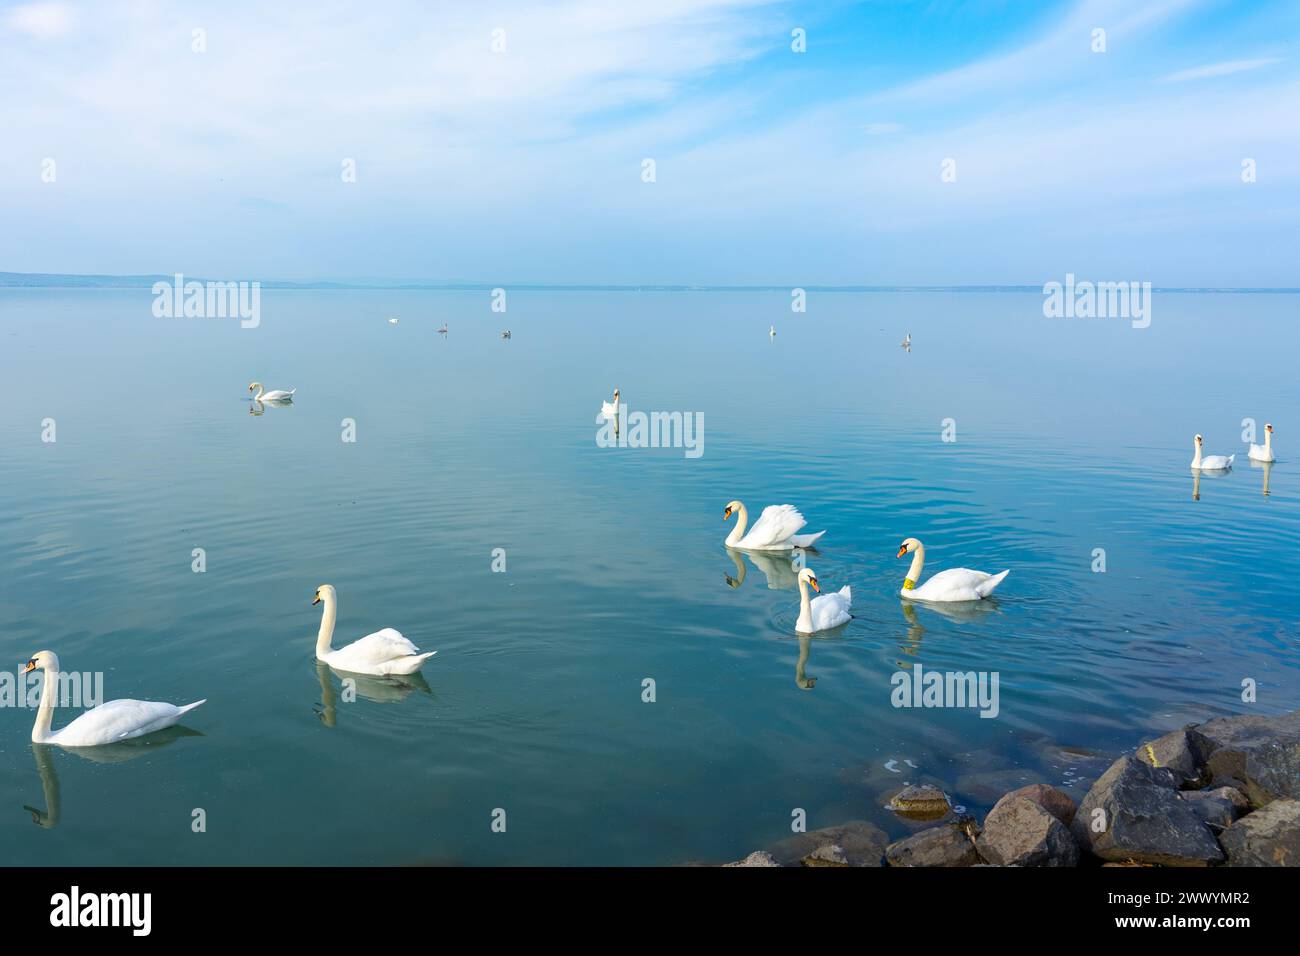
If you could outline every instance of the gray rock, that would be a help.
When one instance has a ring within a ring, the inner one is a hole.
[[[1013,791],[1003,796],[993,808],[996,810],[997,806],[1006,801],[1017,798],[1028,799],[1042,807],[1062,822],[1068,828],[1076,814],[1076,805],[1070,797],[1061,791],[1049,785],[1040,783],[1026,786]]]
[[[1198,732],[1209,740],[1214,749],[1207,759],[1212,781],[1217,786],[1234,778],[1242,782],[1245,794],[1257,808],[1282,797],[1300,800],[1300,710],[1286,714],[1274,717],[1252,716],[1217,718],[1197,727]]]
[[[1196,789],[1208,783],[1209,774],[1206,764],[1215,745],[1192,726],[1181,730],[1174,731],[1138,747],[1136,752],[1139,759],[1152,766],[1168,768],[1174,773],[1178,786],[1183,789]]]
[[[1223,832],[1220,839],[1227,853],[1229,866],[1300,866],[1300,801],[1284,798],[1275,800],[1266,806],[1243,817]]]
[[[887,846],[885,854],[888,865],[899,867],[957,867],[978,865],[981,861],[974,844],[959,824],[948,824],[926,829]]]
[[[768,848],[769,852],[780,866],[796,866],[821,847],[831,845],[841,847],[849,866],[882,866],[885,848],[890,840],[878,826],[866,821],[851,821],[844,824],[792,836]]]
[[[951,808],[943,791],[936,787],[926,784],[908,786],[891,798],[889,806],[896,813],[914,820],[936,820],[946,815]]]
[[[1175,790],[1176,777],[1168,768],[1157,768],[1127,755],[1118,759],[1092,787],[1081,803],[1071,828],[1079,843],[1100,859],[1121,862],[1128,861],[1174,866],[1202,866],[1222,861],[1224,853],[1201,816]],[[1099,824],[1104,828],[1097,832],[1093,827]]]
[[[1248,799],[1237,789],[1225,786],[1214,789],[1207,789],[1196,791],[1186,791],[1181,795],[1191,808],[1216,832],[1229,826],[1239,817],[1248,811],[1250,805]]]
[[[848,859],[842,847],[831,845],[826,845],[819,848],[809,855],[803,858],[802,865],[806,867],[823,866],[849,866]]]
[[[1000,802],[987,816],[977,842],[978,853],[985,861],[1004,866],[1075,866],[1079,858],[1079,849],[1068,828],[1057,818],[1037,803],[1024,797],[1013,797]]]
[[[781,865],[775,860],[771,854],[765,851],[755,851],[742,860],[730,863],[724,864],[725,867],[777,867]]]

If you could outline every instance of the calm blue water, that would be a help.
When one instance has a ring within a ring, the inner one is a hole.
[[[146,290],[0,290],[0,667],[11,671],[37,649],[55,649],[67,670],[104,671],[106,696],[208,702],[185,721],[192,734],[95,755],[32,748],[32,710],[0,708],[0,855],[9,864],[671,863],[733,859],[788,835],[792,808],[806,809],[810,828],[864,818],[905,833],[881,804],[906,781],[933,780],[975,812],[1018,783],[1044,779],[1080,793],[1110,757],[1148,735],[1224,713],[1288,711],[1300,695],[1300,538],[1296,296],[1157,293],[1150,329],[1107,320],[1045,320],[1037,293],[811,294],[807,314],[791,314],[788,293],[512,293],[503,317],[481,292],[263,291],[261,328],[244,330],[230,320],[154,319]],[[853,585],[855,620],[830,636],[796,639],[797,594],[786,568],[741,558],[744,576],[723,546],[722,506],[735,497],[751,508],[790,501],[827,535],[809,562],[830,589]],[[415,683],[362,682],[355,702],[313,661],[317,584],[339,589],[338,643],[390,625],[437,654]],[[963,614],[902,606],[898,541],[911,534],[927,543],[927,574],[954,565],[1012,572],[994,602]],[[706,451],[597,448],[595,412],[616,384],[632,409],[703,412]],[[892,708],[890,675],[919,663],[928,669],[998,671],[1001,715]],[[1279,461],[1268,473],[1246,462],[1241,419],[1274,422]],[[1188,467],[1198,430],[1210,453],[1239,453],[1235,471],[1195,483]],[[299,388],[296,404],[251,416],[246,384]],[[1258,681],[1258,703],[1241,703],[1242,679]],[[191,572],[191,550],[206,549],[207,572]],[[357,442],[341,442],[341,419],[356,420]],[[1093,548],[1106,549],[1107,573],[1091,572]],[[207,833],[190,832],[193,809],[206,810]],[[957,442],[940,441],[942,419],[955,418]],[[491,572],[492,549],[506,549],[506,573]],[[57,442],[40,441],[44,418],[56,420]],[[506,810],[506,833],[491,832],[493,809]],[[642,702],[642,679],[656,681],[656,703]],[[34,826],[28,804],[55,826]]]

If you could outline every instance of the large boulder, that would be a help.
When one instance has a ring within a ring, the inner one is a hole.
[[[940,819],[949,813],[950,805],[943,791],[936,787],[928,784],[908,785],[890,799],[889,807],[900,816],[913,820],[930,821]]]
[[[979,855],[987,862],[1002,866],[1075,866],[1079,858],[1079,849],[1068,828],[1055,816],[1036,802],[1024,797],[1013,797],[1001,801],[988,815],[976,844]]]
[[[1241,791],[1232,787],[1224,786],[1216,788],[1197,791],[1186,791],[1181,795],[1191,808],[1210,826],[1211,830],[1217,832],[1229,826],[1242,815],[1249,811],[1250,803]]]
[[[1227,853],[1229,866],[1300,866],[1300,801],[1283,798],[1272,801],[1266,806],[1243,817],[1223,832],[1220,840]]]
[[[963,825],[954,823],[928,828],[888,846],[885,853],[887,865],[901,867],[957,867],[978,865],[981,861],[974,843]]]
[[[1255,807],[1261,807],[1278,798],[1300,799],[1300,710],[1278,716],[1242,716],[1213,719],[1195,729],[1213,745],[1207,763],[1214,785],[1231,784],[1232,778],[1241,781],[1247,796]]]
[[[777,867],[781,865],[768,853],[764,851],[756,851],[739,861],[723,864],[724,867]]]
[[[1202,866],[1223,861],[1223,852],[1204,820],[1182,797],[1175,787],[1177,778],[1168,768],[1157,768],[1128,755],[1118,759],[1096,782],[1082,801],[1071,828],[1079,843],[1102,860],[1122,862],[1127,861],[1174,866]]]
[[[1174,773],[1178,786],[1183,789],[1196,789],[1209,782],[1206,763],[1214,747],[1213,743],[1192,726],[1174,731],[1138,747],[1136,752],[1139,759],[1152,766],[1167,768]]]
[[[1019,788],[1003,796],[994,807],[994,811],[1004,802],[1018,798],[1028,799],[1042,807],[1062,822],[1065,826],[1069,827],[1076,813],[1076,803],[1066,794],[1056,788],[1046,784],[1038,783]]]
[[[889,842],[887,835],[878,826],[866,821],[852,821],[844,824],[792,836],[768,848],[770,854],[780,866],[796,866],[823,847],[832,846],[840,848],[848,865],[873,867],[882,866],[885,848]]]

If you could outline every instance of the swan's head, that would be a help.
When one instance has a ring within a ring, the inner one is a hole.
[[[253,391],[260,387],[262,383],[255,381],[248,386],[248,391]]]
[[[620,390],[616,387],[613,392],[613,397],[616,404],[620,396]]]
[[[917,539],[909,537],[903,540],[900,546],[896,557],[901,558],[906,554],[914,552],[921,546],[921,542]]]
[[[1203,442],[1203,438],[1200,434],[1196,434],[1194,438],[1194,442],[1196,446],[1201,446]]]
[[[812,587],[814,591],[820,593],[820,587],[815,573],[811,568],[805,567],[800,572],[798,576],[799,581],[807,584]]]
[[[57,656],[54,652],[47,650],[42,650],[34,653],[26,663],[24,670],[24,674],[29,673],[39,668],[44,669],[48,668],[57,672],[59,669],[59,660]]]
[[[335,588],[331,585],[325,584],[317,587],[312,605],[313,606],[325,601],[333,603],[335,596]]]
[[[1266,424],[1265,428],[1267,433],[1271,434],[1273,431],[1273,426],[1270,424]]]
[[[729,519],[733,513],[743,507],[741,502],[737,500],[733,500],[725,506],[723,517],[725,521]]]

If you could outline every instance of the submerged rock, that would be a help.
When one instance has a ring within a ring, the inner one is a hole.
[[[1177,785],[1183,789],[1196,789],[1208,783],[1209,773],[1206,764],[1214,746],[1211,741],[1195,729],[1194,725],[1175,731],[1137,747],[1137,755],[1140,760],[1154,767],[1167,768],[1174,774]]]
[[[1068,828],[1077,812],[1075,802],[1066,794],[1056,788],[1046,784],[1038,783],[1022,787],[1007,794],[1000,799],[993,809],[1005,802],[1017,798],[1024,798],[1036,803],[1059,820]]]
[[[1266,806],[1243,817],[1224,831],[1220,839],[1228,857],[1228,866],[1300,866],[1300,800],[1283,798],[1271,802]]]
[[[1220,785],[1234,779],[1242,783],[1246,795],[1254,806],[1261,807],[1278,798],[1300,799],[1300,710],[1278,716],[1242,716],[1214,719],[1196,728],[1213,746],[1207,762],[1213,784]]]
[[[739,861],[723,864],[724,867],[777,867],[781,865],[775,860],[771,854],[765,851],[756,851]]]
[[[928,828],[890,845],[885,850],[886,861],[890,866],[905,867],[957,867],[978,865],[981,861],[974,843],[961,824],[954,823]]]
[[[1092,787],[1080,805],[1071,828],[1079,843],[1104,860],[1159,864],[1173,866],[1202,866],[1223,861],[1223,852],[1204,820],[1180,795],[1175,786],[1177,778],[1169,768],[1158,768],[1127,755],[1118,759]]]
[[[866,821],[852,821],[844,824],[792,836],[768,848],[769,852],[779,866],[799,866],[804,859],[824,846],[840,847],[849,866],[873,867],[882,865],[885,847],[889,844],[888,837],[878,826]]]
[[[979,855],[987,862],[1003,866],[1075,866],[1079,858],[1079,848],[1068,828],[1056,816],[1028,797],[1008,795],[988,815],[976,844]]]
[[[946,815],[950,811],[950,806],[944,793],[936,787],[926,784],[908,786],[891,798],[889,806],[896,814],[916,820],[936,820]]]

